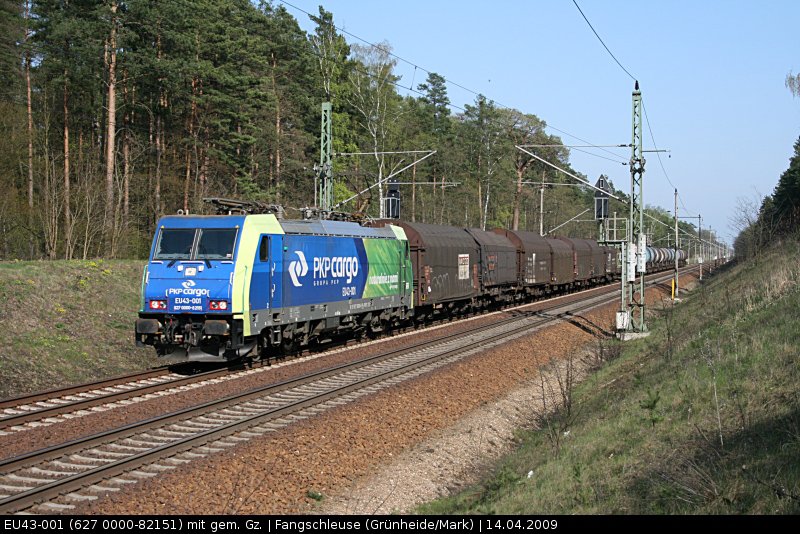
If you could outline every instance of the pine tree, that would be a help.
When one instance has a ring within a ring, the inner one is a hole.
[[[24,26],[22,15],[21,2],[13,0],[0,0],[0,80],[5,81],[0,86],[0,101],[7,102],[15,100],[21,81],[19,66],[19,54],[17,44],[24,40]]]
[[[800,138],[794,143],[794,154],[790,160],[789,168],[782,174],[776,187],[772,197],[774,214],[780,221],[780,227],[784,233],[792,232],[797,229],[800,219]]]

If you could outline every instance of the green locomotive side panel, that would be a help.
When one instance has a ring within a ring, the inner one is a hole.
[[[412,275],[410,259],[406,253],[407,247],[407,241],[401,240],[371,239],[364,239],[363,243],[368,259],[369,271],[363,293],[363,298],[367,298],[394,295],[410,296],[412,279]]]

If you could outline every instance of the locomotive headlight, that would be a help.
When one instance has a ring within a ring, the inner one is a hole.
[[[151,300],[149,305],[151,310],[166,310],[167,308],[167,301],[165,300]]]
[[[209,309],[216,311],[223,311],[228,309],[228,302],[225,300],[211,300],[209,303]]]

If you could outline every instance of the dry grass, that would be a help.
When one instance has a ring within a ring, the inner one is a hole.
[[[800,251],[797,244],[789,244],[760,263],[735,266],[682,296],[683,303],[673,308],[667,305],[650,317],[651,337],[625,345],[621,354],[576,388],[571,397],[573,419],[568,437],[561,438],[558,455],[552,455],[551,437],[547,430],[528,431],[519,450],[504,460],[495,472],[504,474],[501,480],[493,479],[456,497],[424,507],[428,513],[461,513],[470,512],[508,514],[543,513],[795,513],[800,512],[800,464],[795,460],[800,452],[800,370],[796,361],[800,336],[798,276],[800,272]],[[563,419],[563,412],[555,414],[554,424]],[[485,498],[487,487],[496,498]],[[499,489],[504,480],[512,481]]]
[[[143,263],[136,261],[94,261],[0,262],[0,322],[5,328],[0,344],[0,398],[143,368],[153,364],[152,352],[135,348],[133,340],[133,326],[139,307],[139,295]]]

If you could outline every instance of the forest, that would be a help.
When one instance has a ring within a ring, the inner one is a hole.
[[[576,184],[575,180],[519,150],[515,145],[543,145],[535,153],[557,166],[594,183],[598,177],[586,177],[569,165],[569,150],[557,136],[546,133],[546,122],[534,114],[505,108],[480,94],[469,104],[451,104],[445,77],[432,72],[415,84],[398,76],[390,42],[374,46],[349,43],[336,27],[333,14],[319,7],[313,34],[302,31],[296,18],[278,3],[237,0],[0,0],[0,189],[0,259],[140,258],[146,256],[158,217],[178,212],[212,213],[204,197],[228,197],[283,205],[288,218],[300,218],[302,208],[315,206],[320,157],[321,104],[331,102],[335,209],[378,218],[388,176],[395,175],[400,184],[403,219],[478,228],[507,227],[595,238],[598,226],[592,220],[593,191],[588,188],[535,184]],[[652,208],[649,215],[665,223],[652,225],[651,242],[667,247],[672,225],[669,212]],[[611,210],[626,215],[627,206],[614,201]],[[681,221],[684,231],[695,234],[693,225]]]
[[[738,232],[733,244],[734,252],[737,257],[742,259],[760,256],[774,245],[782,246],[785,239],[797,239],[800,226],[800,137],[793,144],[793,153],[789,160],[789,166],[781,175],[771,194],[739,198],[737,207],[730,219],[731,224]],[[800,73],[796,74],[790,71],[786,76],[785,85],[795,98],[800,98]]]

